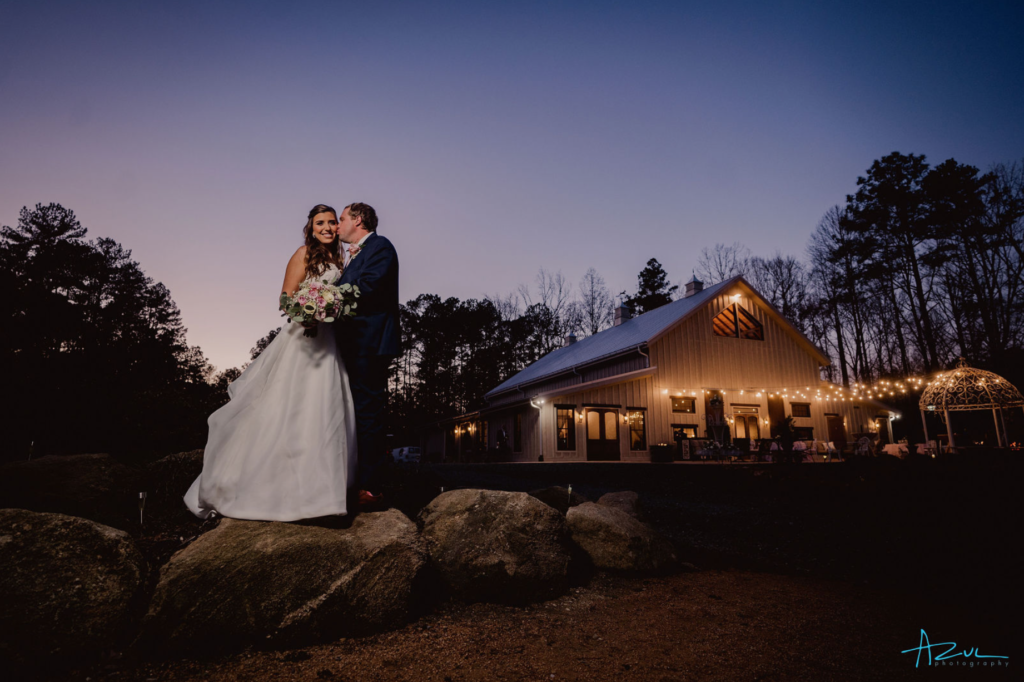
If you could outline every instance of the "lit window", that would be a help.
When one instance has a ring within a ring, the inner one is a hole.
[[[715,335],[720,336],[756,340],[763,340],[763,325],[747,311],[737,304],[732,304],[713,318],[713,329]]]
[[[574,407],[566,407],[558,406],[556,410],[557,436],[557,450],[576,450],[575,435],[576,428],[575,423]]]
[[[675,441],[697,438],[697,425],[690,425],[672,424],[673,436]]]
[[[627,420],[629,425],[630,441],[630,449],[634,451],[647,450],[645,424],[645,412],[642,410],[634,410],[627,413]]]
[[[695,413],[695,407],[696,401],[694,397],[672,397],[672,411],[676,413]]]

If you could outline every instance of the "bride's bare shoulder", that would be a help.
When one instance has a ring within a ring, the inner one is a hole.
[[[307,247],[304,245],[297,249],[290,259],[287,267],[284,282],[282,286],[282,291],[291,295],[298,287],[302,281],[305,275],[305,262]]]

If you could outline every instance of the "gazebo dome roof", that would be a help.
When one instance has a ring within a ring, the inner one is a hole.
[[[921,410],[952,411],[963,411],[1024,406],[1024,395],[1007,380],[994,373],[969,367],[962,357],[956,368],[939,374],[928,384],[922,394],[919,404]]]

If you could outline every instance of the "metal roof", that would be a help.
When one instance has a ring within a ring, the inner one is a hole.
[[[569,345],[552,351],[484,395],[487,398],[528,383],[607,357],[613,356],[645,344],[732,285],[742,278],[735,277],[709,287],[696,294],[672,302]]]

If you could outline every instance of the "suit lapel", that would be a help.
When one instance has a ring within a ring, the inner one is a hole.
[[[360,250],[360,252],[350,259],[349,264],[345,269],[342,280],[344,282],[349,281],[350,278],[360,271],[365,260],[368,251],[372,251],[377,241],[376,234],[367,238]]]

